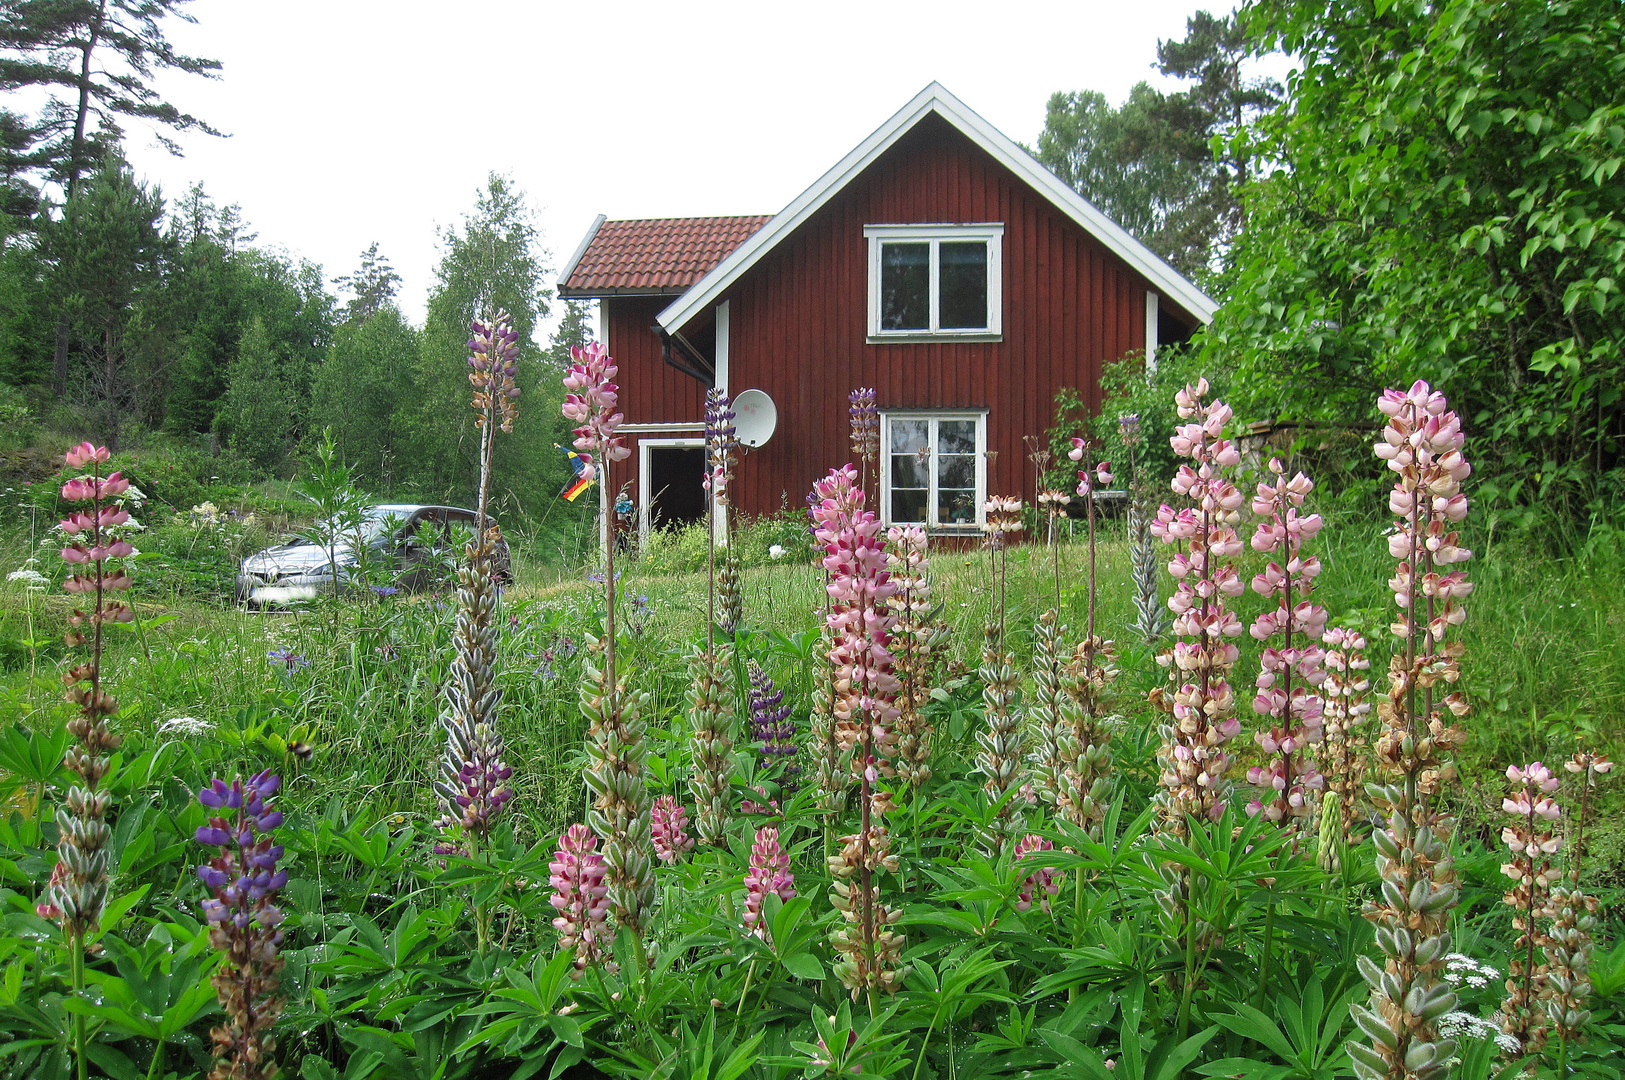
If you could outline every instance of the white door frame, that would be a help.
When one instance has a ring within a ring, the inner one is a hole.
[[[639,506],[638,511],[640,542],[647,539],[652,526],[650,515],[653,493],[650,478],[650,449],[699,449],[703,452],[706,443],[703,437],[640,439],[638,446],[639,457],[638,474]]]

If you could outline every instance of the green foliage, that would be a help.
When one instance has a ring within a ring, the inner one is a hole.
[[[1204,343],[1208,363],[1234,366],[1234,405],[1243,417],[1354,425],[1362,422],[1375,391],[1425,378],[1449,395],[1467,422],[1480,499],[1512,522],[1602,516],[1617,495],[1625,361],[1620,335],[1619,267],[1625,259],[1625,188],[1615,181],[1625,152],[1625,27],[1612,0],[1308,3],[1301,0],[1257,0],[1244,12],[1264,42],[1301,58],[1289,110],[1262,117],[1230,143],[1281,165],[1246,196],[1250,223],[1232,252],[1233,289]]]

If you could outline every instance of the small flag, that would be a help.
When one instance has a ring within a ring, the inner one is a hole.
[[[587,462],[579,453],[564,448],[558,444],[553,445],[565,454],[574,474],[570,482],[560,491],[560,497],[572,502],[592,485],[593,480],[583,477],[586,470]]]

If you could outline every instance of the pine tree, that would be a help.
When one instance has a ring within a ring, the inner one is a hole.
[[[593,302],[586,300],[565,300],[563,316],[551,337],[545,355],[550,362],[563,370],[571,364],[571,348],[585,345],[594,339],[594,331],[592,319]]]
[[[219,423],[233,449],[268,472],[276,470],[285,460],[296,425],[282,358],[274,346],[262,320],[256,317],[247,326],[240,341],[237,358],[229,370],[228,385],[219,416]]]
[[[334,278],[332,283],[342,289],[349,290],[353,295],[346,305],[346,323],[353,325],[364,323],[393,301],[398,291],[401,279],[387,259],[379,254],[379,244],[375,242],[361,255],[361,265],[355,273]]]

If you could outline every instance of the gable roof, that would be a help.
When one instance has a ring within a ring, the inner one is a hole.
[[[701,279],[772,218],[764,215],[607,221],[601,214],[559,277],[559,296],[572,298],[619,295],[678,295]]]
[[[1217,305],[1199,289],[1009,139],[936,82],[932,83],[780,212],[701,277],[657,317],[667,331],[677,330],[719,299],[728,288],[850,183],[928,114],[937,114],[1021,179],[1151,283],[1165,298],[1205,323],[1210,322]]]

